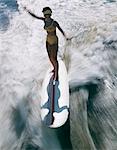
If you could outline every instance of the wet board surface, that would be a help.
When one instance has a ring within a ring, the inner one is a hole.
[[[62,60],[58,60],[59,65],[58,76],[59,76],[59,80],[58,81],[54,81],[54,76],[52,70],[53,68],[50,67],[45,76],[45,78],[42,85],[41,100],[41,114],[42,122],[47,126],[52,128],[56,128],[61,126],[67,121],[69,113],[69,90],[68,77],[66,68],[64,63]]]

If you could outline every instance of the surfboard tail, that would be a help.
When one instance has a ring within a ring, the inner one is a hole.
[[[59,81],[54,80],[54,75],[51,71],[50,73],[51,70],[49,69],[44,80],[42,88],[43,92],[42,94],[42,98],[41,103],[42,101],[42,106],[44,106],[47,108],[41,107],[41,109],[43,114],[41,115],[42,117],[42,121],[45,122],[43,123],[49,127],[54,128],[55,128],[59,127],[65,123],[68,117],[69,111],[68,112],[69,106],[69,88],[68,84],[67,75],[66,69],[63,61],[61,60],[59,60],[59,72],[58,70]]]

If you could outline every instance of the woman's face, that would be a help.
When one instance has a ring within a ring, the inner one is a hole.
[[[52,16],[49,14],[47,14],[43,16],[46,18],[50,18]]]

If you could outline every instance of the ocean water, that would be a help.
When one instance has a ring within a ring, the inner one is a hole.
[[[11,17],[13,13],[16,13],[14,12],[18,11],[18,7],[17,0],[0,0],[0,30],[3,30],[1,31],[7,30],[10,23],[10,19],[12,19],[12,17]],[[104,0],[101,2],[106,3],[112,3],[117,1],[115,0]]]
[[[0,80],[0,150],[48,150],[46,149],[55,150],[117,150],[117,101],[117,54],[117,0],[44,0],[32,0],[28,1],[24,0],[0,0]],[[60,25],[66,33],[68,37],[72,37],[71,41],[66,42],[61,34],[58,30],[57,32],[59,39],[59,51],[58,55],[62,57],[66,65],[68,73],[70,90],[70,116],[67,123],[62,127],[54,130],[43,126],[40,117],[40,103],[41,87],[44,77],[49,65],[49,60],[47,55],[45,43],[46,33],[43,29],[43,22],[42,22],[31,17],[28,13],[24,11],[23,6],[25,6],[34,13],[39,16],[42,16],[42,8],[49,5],[53,11],[53,18],[58,21]]]
[[[12,14],[16,12],[17,10],[18,12],[18,6],[16,1],[14,0],[0,0],[0,30],[4,31],[7,30],[10,23],[10,19],[12,19]]]

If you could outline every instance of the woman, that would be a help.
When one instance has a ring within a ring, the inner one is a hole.
[[[49,58],[54,68],[52,72],[54,73],[54,77],[55,81],[58,81],[58,63],[57,59],[58,45],[58,38],[56,34],[56,28],[58,28],[66,39],[67,40],[66,36],[64,32],[59,25],[57,21],[56,21],[51,18],[52,12],[51,8],[47,7],[45,7],[45,9],[44,7],[42,11],[44,16],[45,17],[39,17],[34,14],[25,8],[29,14],[33,17],[44,21],[45,25],[44,24],[44,29],[47,31],[46,46]]]

